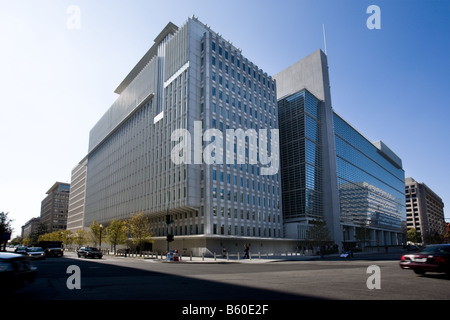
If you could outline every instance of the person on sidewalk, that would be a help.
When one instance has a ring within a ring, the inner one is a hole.
[[[247,259],[245,258],[249,259],[249,247],[246,243],[244,246],[244,254],[243,259]]]

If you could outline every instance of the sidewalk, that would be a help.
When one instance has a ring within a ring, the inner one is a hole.
[[[320,256],[314,255],[289,255],[283,254],[278,255],[254,254],[250,254],[250,258],[243,259],[242,257],[238,258],[237,255],[230,255],[228,258],[217,255],[216,258],[208,256],[208,257],[189,256],[183,255],[179,261],[167,261],[167,256],[159,254],[155,255],[145,254],[141,256],[138,254],[128,254],[127,256],[110,254],[103,255],[103,259],[115,258],[131,260],[136,259],[154,262],[177,263],[263,263],[283,261],[304,261],[320,259]],[[64,255],[71,258],[77,257],[76,252],[66,251]]]
[[[211,257],[183,256],[177,261],[167,261],[167,256],[159,254],[145,254],[141,256],[138,254],[128,254],[127,256],[121,255],[107,254],[102,257],[106,260],[112,258],[131,260],[135,259],[158,263],[202,263],[217,264],[236,263],[253,264],[277,262],[288,261],[303,261],[326,260],[357,260],[372,257],[384,258],[395,255],[399,255],[404,252],[399,250],[388,252],[387,253],[383,250],[381,251],[363,252],[354,253],[353,257],[345,258],[341,258],[341,253],[332,254],[328,254],[323,257],[316,255],[303,255],[299,253],[274,255],[260,254],[251,254],[249,259],[238,258],[237,255],[230,255],[228,258],[217,255],[215,258]],[[75,252],[65,252],[65,255],[72,258],[77,256]]]

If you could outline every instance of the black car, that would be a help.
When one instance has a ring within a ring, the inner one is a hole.
[[[92,247],[82,247],[78,249],[77,252],[78,257],[82,257],[89,258],[89,257],[94,258],[99,258],[101,259],[103,254],[102,253],[99,249]]]
[[[413,270],[417,274],[424,274],[427,272],[444,272],[450,275],[450,244],[440,244],[438,245],[429,245],[424,247],[419,251],[414,253],[406,254],[401,257],[400,266],[403,269],[409,269]]]
[[[27,254],[27,248],[29,247],[24,246],[20,246],[16,248],[14,252],[18,254],[28,255]]]
[[[18,289],[32,283],[34,280],[36,275],[37,269],[31,265],[30,258],[25,255],[14,253],[0,252],[0,284],[1,282],[0,294],[6,294],[11,291]]]
[[[57,257],[61,256],[61,258],[64,254],[64,250],[62,248],[58,247],[49,247],[51,248],[46,248],[45,251],[46,256],[49,257],[55,256]]]

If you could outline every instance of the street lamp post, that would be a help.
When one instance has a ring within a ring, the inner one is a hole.
[[[99,227],[100,227],[99,245],[100,250],[101,250],[101,246],[102,232],[103,225],[101,223]]]

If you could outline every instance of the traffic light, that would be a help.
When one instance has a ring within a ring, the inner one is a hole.
[[[170,215],[166,215],[166,225],[169,225],[171,223],[171,219]]]
[[[174,241],[174,235],[170,234],[168,234],[167,237],[167,241],[170,242]]]

